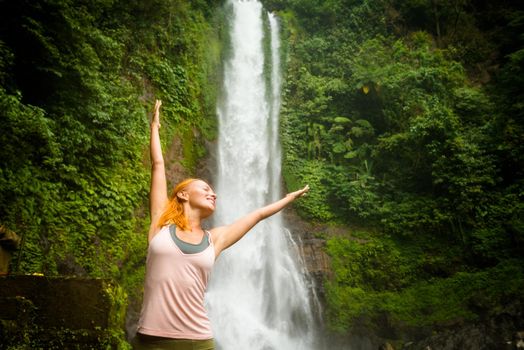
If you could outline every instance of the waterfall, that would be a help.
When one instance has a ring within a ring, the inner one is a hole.
[[[218,101],[219,135],[217,155],[218,163],[218,172],[215,184],[218,205],[214,217],[214,226],[230,223],[245,214],[281,197],[280,178],[281,153],[278,136],[278,123],[281,79],[280,72],[278,22],[274,16],[265,12],[259,1],[230,1],[227,5],[231,13],[229,34],[231,49],[229,57],[224,64],[223,97]],[[299,262],[298,250],[283,222],[281,213],[261,222],[236,244],[221,254],[216,263],[206,297],[206,301],[219,350],[251,349],[258,350],[285,349],[311,350],[314,338],[311,304],[304,271]],[[271,42],[271,54],[266,59],[264,42]],[[270,36],[266,35],[268,24]]]

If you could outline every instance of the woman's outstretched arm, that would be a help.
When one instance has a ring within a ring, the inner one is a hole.
[[[152,119],[150,127],[150,142],[151,168],[150,208],[150,215],[151,223],[148,238],[149,242],[158,231],[157,223],[168,200],[166,178],[164,161],[161,146],[159,133],[160,123],[160,117],[159,115],[162,102],[160,100],[156,100]]]
[[[283,198],[266,206],[260,208],[248,214],[229,225],[215,228],[211,230],[211,232],[215,248],[215,253],[217,257],[222,251],[234,244],[239,240],[252,228],[259,222],[264,219],[275,214],[280,211],[296,199],[301,197],[309,190],[309,186],[305,186],[304,188],[288,194]]]

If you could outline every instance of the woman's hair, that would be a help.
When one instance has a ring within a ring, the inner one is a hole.
[[[190,230],[189,224],[187,219],[184,214],[183,201],[176,195],[182,191],[191,183],[195,181],[200,180],[195,178],[188,178],[178,183],[174,188],[172,192],[171,197],[168,202],[164,211],[160,217],[157,223],[158,226],[161,227],[168,224],[174,224],[182,230]]]

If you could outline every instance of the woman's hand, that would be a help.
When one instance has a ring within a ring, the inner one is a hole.
[[[159,114],[160,108],[162,104],[161,100],[156,100],[154,109],[153,118],[151,122],[151,126],[155,126],[159,129],[161,125],[159,119]]]
[[[293,198],[293,200],[299,198],[303,196],[308,192],[310,188],[309,185],[306,185],[305,187],[301,189],[290,193],[285,196],[289,196]]]

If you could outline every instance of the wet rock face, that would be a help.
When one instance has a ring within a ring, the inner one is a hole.
[[[325,297],[324,289],[323,285],[325,280],[331,275],[329,257],[325,252],[325,240],[311,238],[313,239],[305,239],[298,242],[302,260],[305,266],[304,266],[313,284],[314,291],[322,303]]]
[[[302,257],[305,267],[310,274],[314,276],[329,276],[331,273],[329,256],[325,253],[325,249],[326,241],[322,239],[312,238],[310,239],[304,239],[300,242],[301,248]]]
[[[324,295],[324,289],[323,287],[324,281],[332,275],[330,264],[330,259],[325,250],[326,241],[315,236],[316,233],[321,232],[321,230],[308,223],[300,219],[296,214],[289,210],[285,210],[284,213],[285,226],[289,228],[293,238],[297,246],[298,252],[308,276],[312,281],[315,292],[322,302]]]

